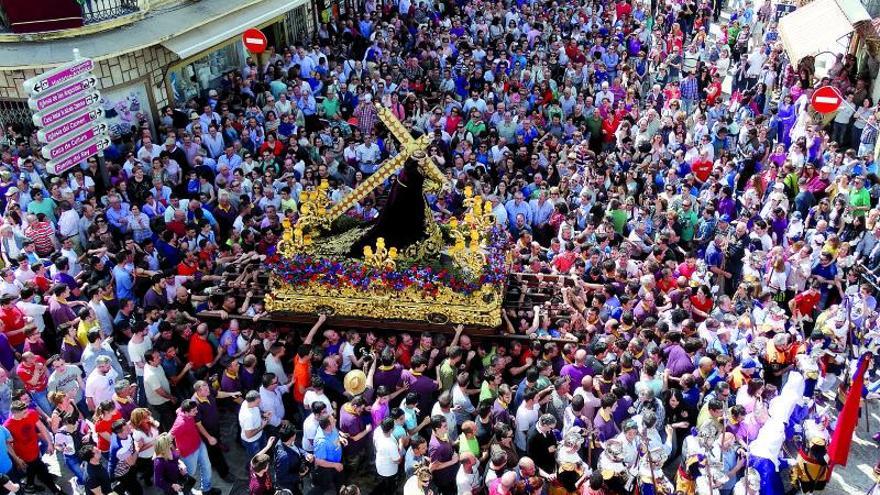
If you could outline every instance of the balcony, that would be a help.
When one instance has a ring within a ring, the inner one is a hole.
[[[86,0],[81,7],[82,12],[83,24],[91,24],[106,21],[138,12],[140,9],[138,0]]]
[[[40,39],[58,38],[82,33],[84,27],[88,33],[113,28],[126,23],[125,18],[133,19],[135,14],[146,12],[148,0],[27,0],[0,0],[0,33],[18,35],[30,35]]]

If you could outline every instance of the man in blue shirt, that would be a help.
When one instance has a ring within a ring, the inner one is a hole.
[[[811,278],[815,279],[819,284],[819,288],[821,295],[819,306],[821,308],[827,307],[828,299],[832,288],[836,286],[838,273],[837,265],[834,261],[831,253],[824,252],[820,254],[819,262],[812,267],[811,274]]]
[[[338,431],[335,427],[333,415],[329,415],[319,420],[319,430],[315,437],[315,450],[314,454],[315,472],[312,479],[315,493],[325,493],[330,489],[337,493],[341,485],[343,468],[342,459],[342,446],[348,443],[345,439],[341,438]]]
[[[514,198],[506,203],[505,208],[508,214],[508,219],[511,229],[516,225],[516,218],[518,214],[522,214],[524,216],[527,225],[531,225],[532,221],[532,212],[531,207],[524,199],[524,194],[520,191],[514,192]]]
[[[3,426],[0,426],[0,474],[8,474],[11,472],[13,465],[11,458],[8,453],[8,447],[12,438],[11,434],[7,428]]]
[[[117,299],[134,299],[133,286],[134,282],[133,271],[134,271],[133,262],[129,251],[125,251],[122,259],[114,267],[112,271],[116,289],[116,293]]]

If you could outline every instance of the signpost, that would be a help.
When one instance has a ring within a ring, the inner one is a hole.
[[[102,125],[105,129],[109,127],[102,119],[103,115],[103,109],[97,108],[89,112],[79,115],[79,116],[48,129],[39,130],[37,134],[40,141],[46,143],[56,141],[61,137],[78,129],[89,124],[98,125]]]
[[[100,95],[97,91],[83,95],[71,100],[66,101],[46,111],[36,113],[33,117],[33,121],[34,125],[42,127],[49,127],[70,117],[91,111],[97,105],[100,100]]]
[[[96,143],[103,140],[109,140],[109,136],[104,131],[107,126],[103,123],[88,128],[83,132],[79,134],[74,134],[54,144],[42,147],[42,155],[47,159],[56,159],[72,151],[81,147],[87,143]]]
[[[94,62],[90,59],[85,59],[79,58],[77,49],[74,49],[75,61],[47,72],[39,76],[26,80],[23,84],[24,90],[35,95],[39,95],[69,80],[79,76],[90,75],[94,67]]]
[[[268,44],[267,38],[263,32],[258,29],[252,28],[247,30],[243,33],[242,38],[245,47],[250,53],[257,54],[263,53],[266,49]]]
[[[93,155],[100,153],[111,144],[108,134],[109,128],[103,118],[103,112],[99,107],[101,96],[97,88],[97,79],[91,75],[95,63],[90,59],[80,58],[78,49],[74,49],[74,61],[25,81],[22,86],[29,94],[28,106],[34,113],[32,120],[35,125],[42,128],[36,134],[43,145],[41,153],[48,161],[45,168],[49,174],[61,174]]]
[[[844,100],[837,89],[831,86],[824,86],[815,90],[811,98],[811,105],[819,114],[826,114],[834,112],[840,107]]]
[[[103,139],[87,145],[83,148],[77,150],[71,154],[63,157],[58,160],[50,161],[46,163],[46,169],[48,173],[58,175],[75,166],[84,160],[102,151],[111,144],[109,139]]]
[[[49,94],[30,99],[29,104],[32,111],[42,111],[66,99],[96,87],[97,83],[97,79],[93,77],[86,77],[88,78],[79,79],[73,83]]]

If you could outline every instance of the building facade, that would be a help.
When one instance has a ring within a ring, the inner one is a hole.
[[[199,0],[85,0],[81,6],[74,0],[27,0],[38,6],[26,12],[19,12],[9,5],[20,5],[20,0],[0,0],[0,125],[30,126],[31,117],[22,83],[26,80],[72,59],[74,47],[97,63],[94,73],[103,97],[102,105],[107,119],[118,131],[144,120],[154,123],[161,108],[167,105],[181,106],[190,98],[207,95],[210,90],[219,88],[225,76],[232,70],[243,68],[247,56],[240,34],[249,28],[261,28],[272,46],[286,46],[307,38],[314,32],[318,14],[311,0]],[[41,3],[59,4],[65,2],[74,3],[80,18],[52,9],[39,9]],[[64,19],[53,19],[62,14]]]

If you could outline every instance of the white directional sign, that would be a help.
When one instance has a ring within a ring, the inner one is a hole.
[[[55,159],[83,146],[85,143],[94,142],[103,139],[109,139],[108,135],[96,126],[87,129],[83,132],[79,134],[71,134],[70,137],[66,137],[59,141],[42,147],[42,155],[47,159]],[[106,123],[101,125],[106,127]]]
[[[46,169],[49,174],[60,174],[73,167],[84,160],[102,151],[111,144],[109,139],[101,139],[86,146],[72,153],[57,160],[51,160],[46,163]]]
[[[109,127],[103,119],[103,111],[99,107],[101,96],[97,89],[97,79],[90,74],[95,65],[92,60],[79,57],[78,50],[74,50],[74,61],[25,81],[22,86],[30,95],[28,103],[31,110],[35,112],[32,119],[35,126],[41,127],[37,134],[39,140],[44,144],[40,153],[50,161],[45,165],[48,173],[61,174],[93,155],[101,152],[111,144],[108,134]]]
[[[89,112],[82,114],[70,120],[60,123],[53,127],[46,129],[42,129],[37,132],[38,138],[41,142],[46,143],[52,142],[89,124],[103,126],[104,131],[108,130],[109,126],[103,122],[103,109],[97,108]]]
[[[29,105],[32,111],[43,111],[66,100],[82,94],[96,87],[97,83],[97,79],[93,77],[79,78],[74,82],[55,91],[29,100]]]
[[[47,127],[66,119],[72,116],[86,113],[96,107],[100,100],[100,94],[96,92],[92,92],[84,95],[42,112],[39,112],[33,116],[33,123],[38,126]]]
[[[74,78],[85,75],[89,75],[94,68],[94,62],[90,59],[80,59],[64,66],[62,66],[25,81],[23,85],[26,92],[36,95],[41,94]]]

